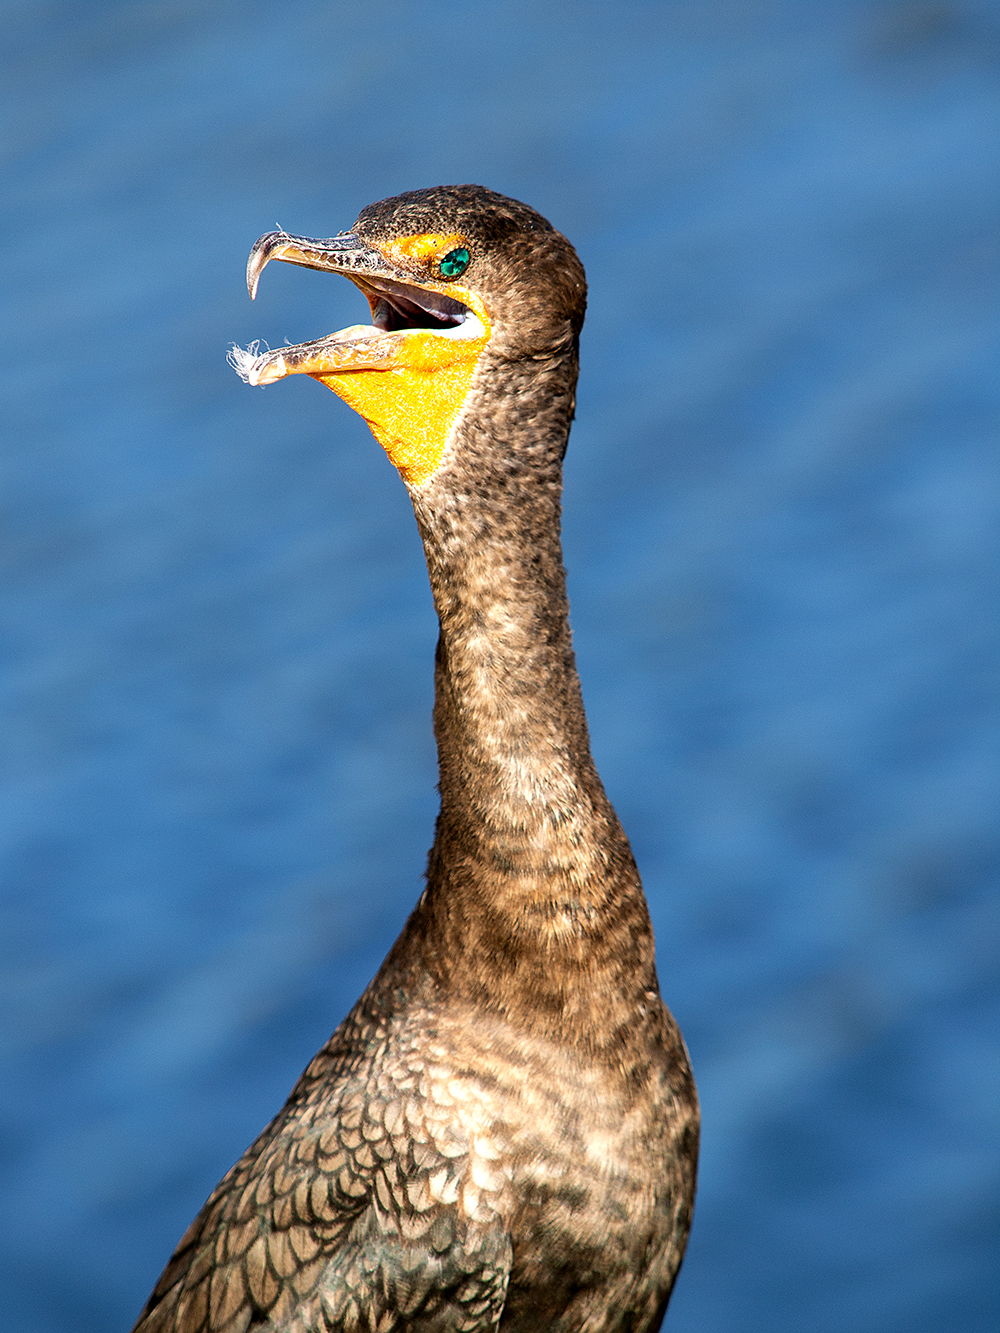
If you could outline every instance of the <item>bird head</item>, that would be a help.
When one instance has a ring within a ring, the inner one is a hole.
[[[252,298],[263,267],[272,259],[347,276],[365,294],[371,310],[371,323],[350,326],[322,339],[259,354],[234,348],[229,359],[249,384],[265,385],[291,374],[307,374],[328,386],[364,417],[407,483],[417,487],[435,474],[480,365],[496,366],[574,354],[585,311],[586,286],[582,267],[570,243],[533,209],[479,186],[460,185],[413,191],[367,206],[351,230],[328,239],[311,239],[279,231],[262,236],[253,247],[246,272]]]

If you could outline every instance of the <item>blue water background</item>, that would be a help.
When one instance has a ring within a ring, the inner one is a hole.
[[[695,1233],[666,1326],[674,1333],[985,1333],[999,1328],[997,1204],[998,524],[998,285],[1000,9],[982,0],[559,2],[7,2],[2,5],[3,441],[0,451],[0,788],[3,891],[3,1327],[7,1333],[101,1333],[128,1328],[177,1238],[218,1177],[280,1105],[303,1064],[351,1005],[415,902],[436,806],[430,715],[434,618],[404,488],[358,418],[312,380],[249,390],[223,361],[229,340],[302,341],[363,316],[349,284],[276,264],[250,305],[242,270],[252,240],[277,224],[306,235],[336,233],[370,200],[431,183],[474,180],[533,203],[576,242],[591,278],[579,411],[568,460],[565,534],[578,653],[597,761],[639,857],[657,930],[662,987],[689,1040],[704,1102],[704,1156]]]

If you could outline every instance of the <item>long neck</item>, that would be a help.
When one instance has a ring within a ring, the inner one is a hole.
[[[628,844],[594,767],[572,649],[559,532],[562,459],[573,409],[576,360],[567,356],[548,363],[484,368],[460,420],[448,463],[432,484],[413,492],[441,629],[437,655],[435,721],[440,767],[441,807],[423,907],[442,978],[508,1010],[530,1009],[544,1026],[555,1025],[564,1039],[568,1024],[593,1041],[595,989],[620,993],[655,988],[652,941],[644,899]],[[617,1026],[605,1009],[601,1026]]]

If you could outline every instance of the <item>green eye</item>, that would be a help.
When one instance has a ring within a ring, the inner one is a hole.
[[[439,266],[442,277],[451,278],[460,276],[466,269],[470,261],[469,251],[465,248],[457,248],[444,255],[440,261]]]

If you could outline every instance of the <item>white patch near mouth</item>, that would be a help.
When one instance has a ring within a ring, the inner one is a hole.
[[[464,317],[461,322],[453,326],[433,331],[440,336],[457,339],[476,339],[482,337],[485,332],[485,327],[477,315],[471,309]],[[425,330],[409,330],[413,331],[427,331]]]

